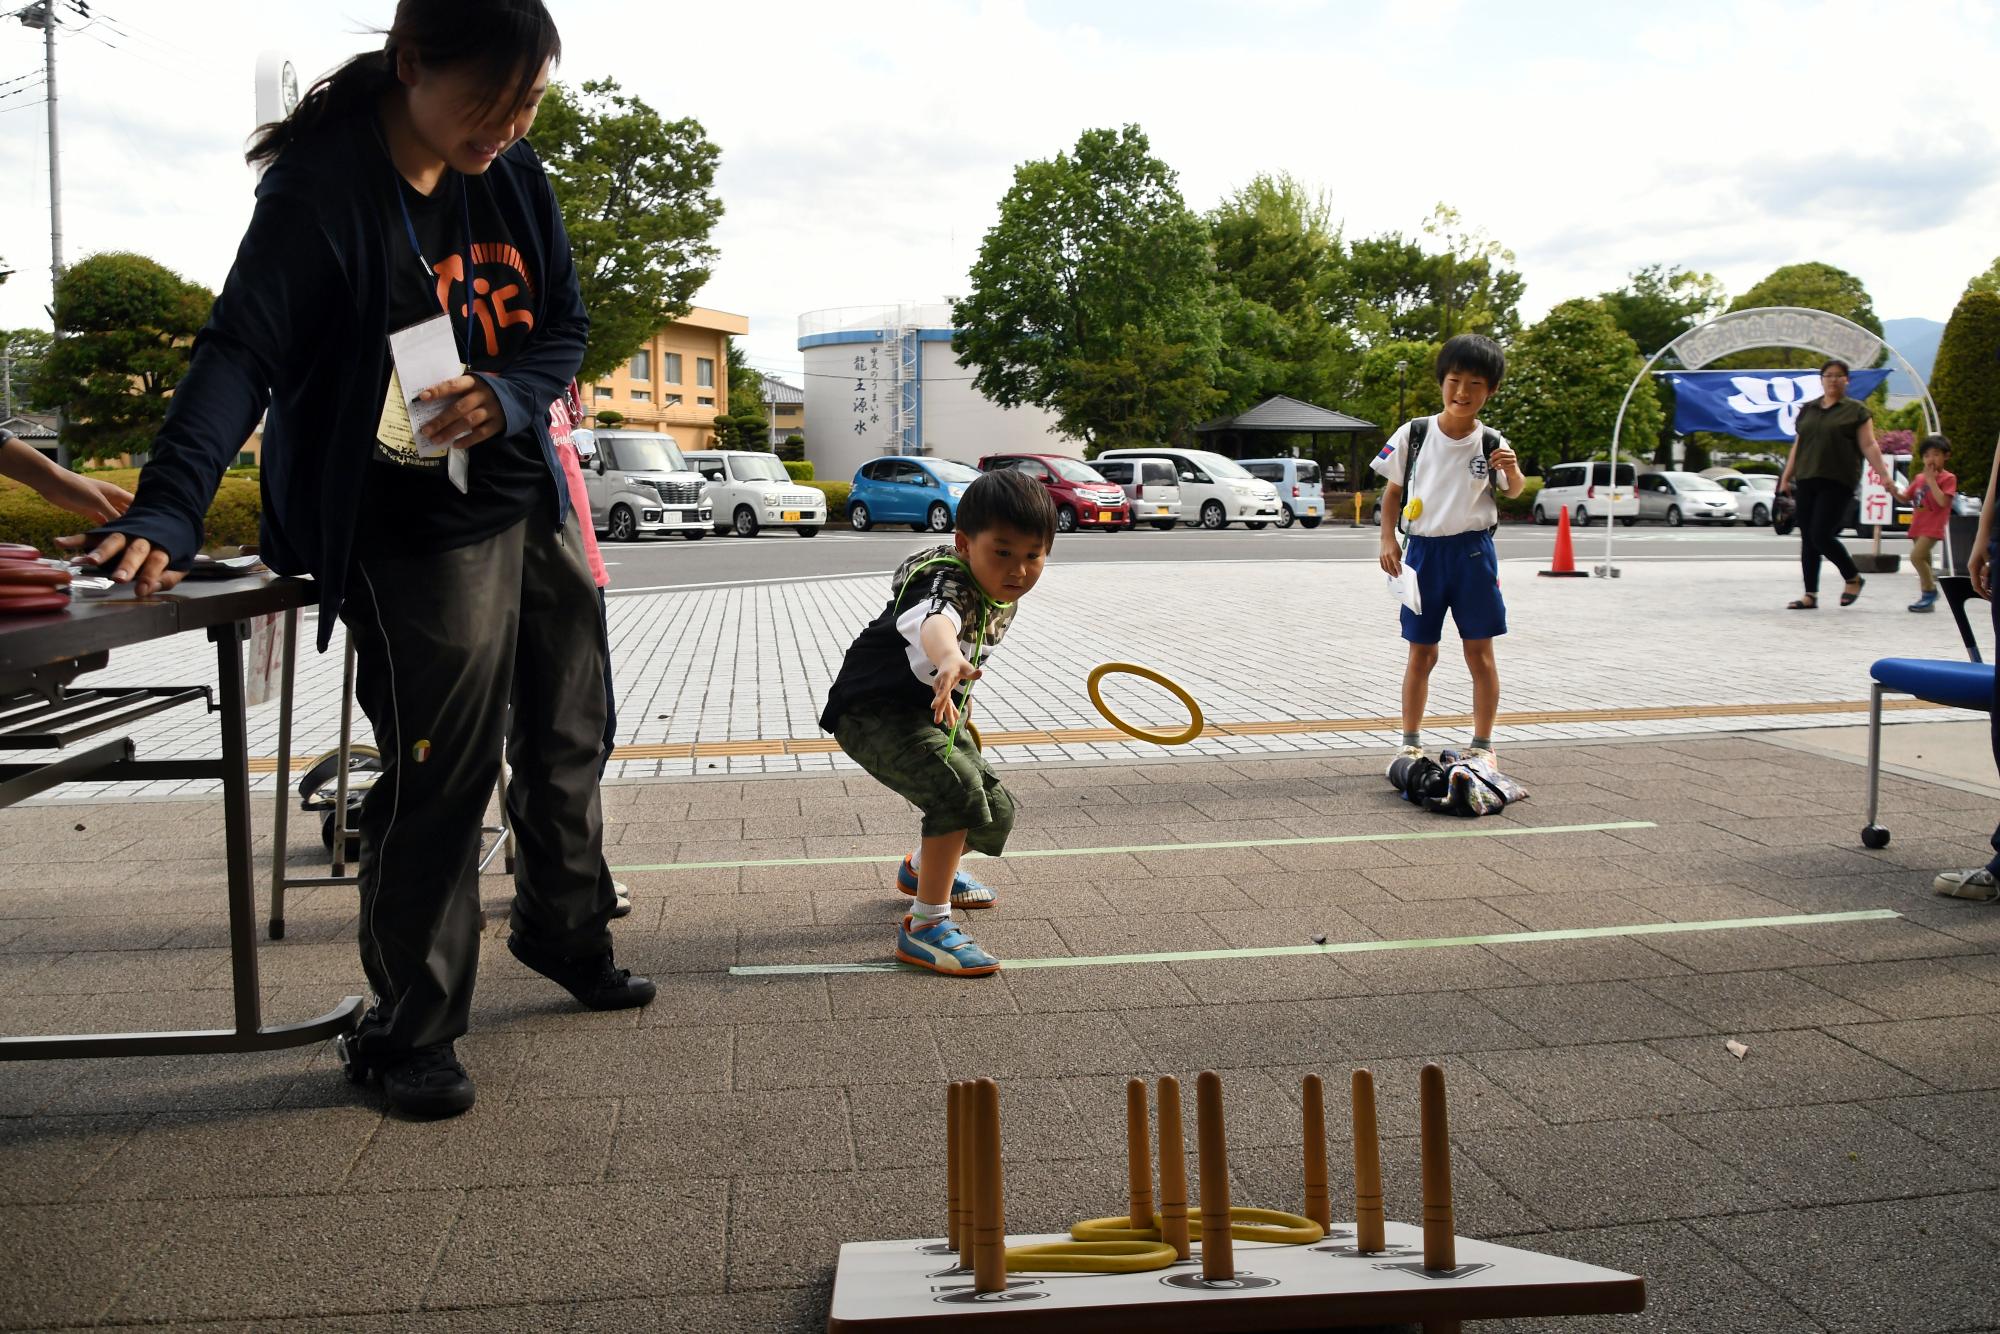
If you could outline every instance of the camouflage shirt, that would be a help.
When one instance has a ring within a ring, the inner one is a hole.
[[[980,664],[989,661],[1012,621],[1016,606],[987,598],[952,547],[939,547],[915,553],[891,576],[888,605],[855,639],[830,690],[819,724],[832,733],[848,708],[863,701],[902,702],[928,707],[933,695],[936,670],[921,646],[921,626],[933,616],[946,616],[957,629],[960,649],[967,659]],[[957,696],[962,705],[967,688],[961,687]]]

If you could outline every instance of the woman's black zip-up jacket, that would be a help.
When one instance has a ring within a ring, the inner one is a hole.
[[[336,120],[283,151],[259,184],[253,217],[140,477],[135,502],[125,515],[95,531],[144,538],[172,554],[170,569],[187,569],[202,541],[205,516],[224,471],[265,415],[261,477],[263,560],[278,573],[314,575],[320,586],[319,649],[326,649],[343,599],[361,502],[392,367],[387,329],[391,273],[414,260],[388,206],[392,170],[369,113]],[[557,202],[536,154],[524,139],[511,147],[487,169],[495,201],[535,277],[533,339],[504,365],[483,371],[505,414],[499,439],[532,429],[553,474],[557,525],[568,515],[568,495],[548,432],[548,410],[582,365],[589,325]]]

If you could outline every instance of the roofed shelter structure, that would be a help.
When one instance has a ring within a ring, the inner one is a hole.
[[[1373,423],[1284,395],[1277,395],[1236,416],[1215,419],[1195,427],[1207,447],[1232,458],[1261,457],[1269,453],[1269,447],[1255,442],[1274,436],[1305,435],[1312,437],[1314,455],[1323,465],[1326,461],[1318,448],[1321,437],[1345,435],[1349,438],[1345,470],[1350,482],[1361,465],[1355,449],[1355,437],[1382,429]]]

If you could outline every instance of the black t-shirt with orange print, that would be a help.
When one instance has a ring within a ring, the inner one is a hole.
[[[470,320],[470,364],[475,371],[495,369],[520,350],[535,328],[529,307],[536,277],[513,241],[486,179],[447,171],[429,197],[420,193],[384,162],[382,202],[390,248],[389,328],[397,331],[448,311],[462,349]],[[552,507],[553,477],[533,431],[492,439],[470,448],[468,490],[461,495],[448,479],[444,460],[395,455],[378,440],[364,496],[360,550],[442,551],[470,545],[506,530],[539,506]],[[428,275],[410,248],[402,213],[389,186],[400,190],[419,244],[435,275]],[[471,227],[472,289],[468,307],[465,276],[468,212]]]

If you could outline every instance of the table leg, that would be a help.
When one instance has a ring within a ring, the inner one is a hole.
[[[343,680],[334,813],[335,834],[330,873],[334,877],[345,876],[348,844],[348,814],[347,805],[349,776],[352,712],[355,684],[356,658],[351,633],[344,634],[343,667]]]
[[[237,1033],[250,1036],[261,1029],[261,998],[258,972],[252,843],[252,819],[247,768],[246,711],[241,646],[248,623],[238,622],[212,628],[208,633],[217,646],[219,710],[218,720],[223,776],[230,944]]]
[[[290,608],[284,613],[283,668],[280,709],[277,769],[275,787],[274,828],[268,936],[274,940],[283,939],[285,932],[285,905],[288,852],[288,822],[290,790],[292,719],[294,703],[298,618],[298,609]]]

